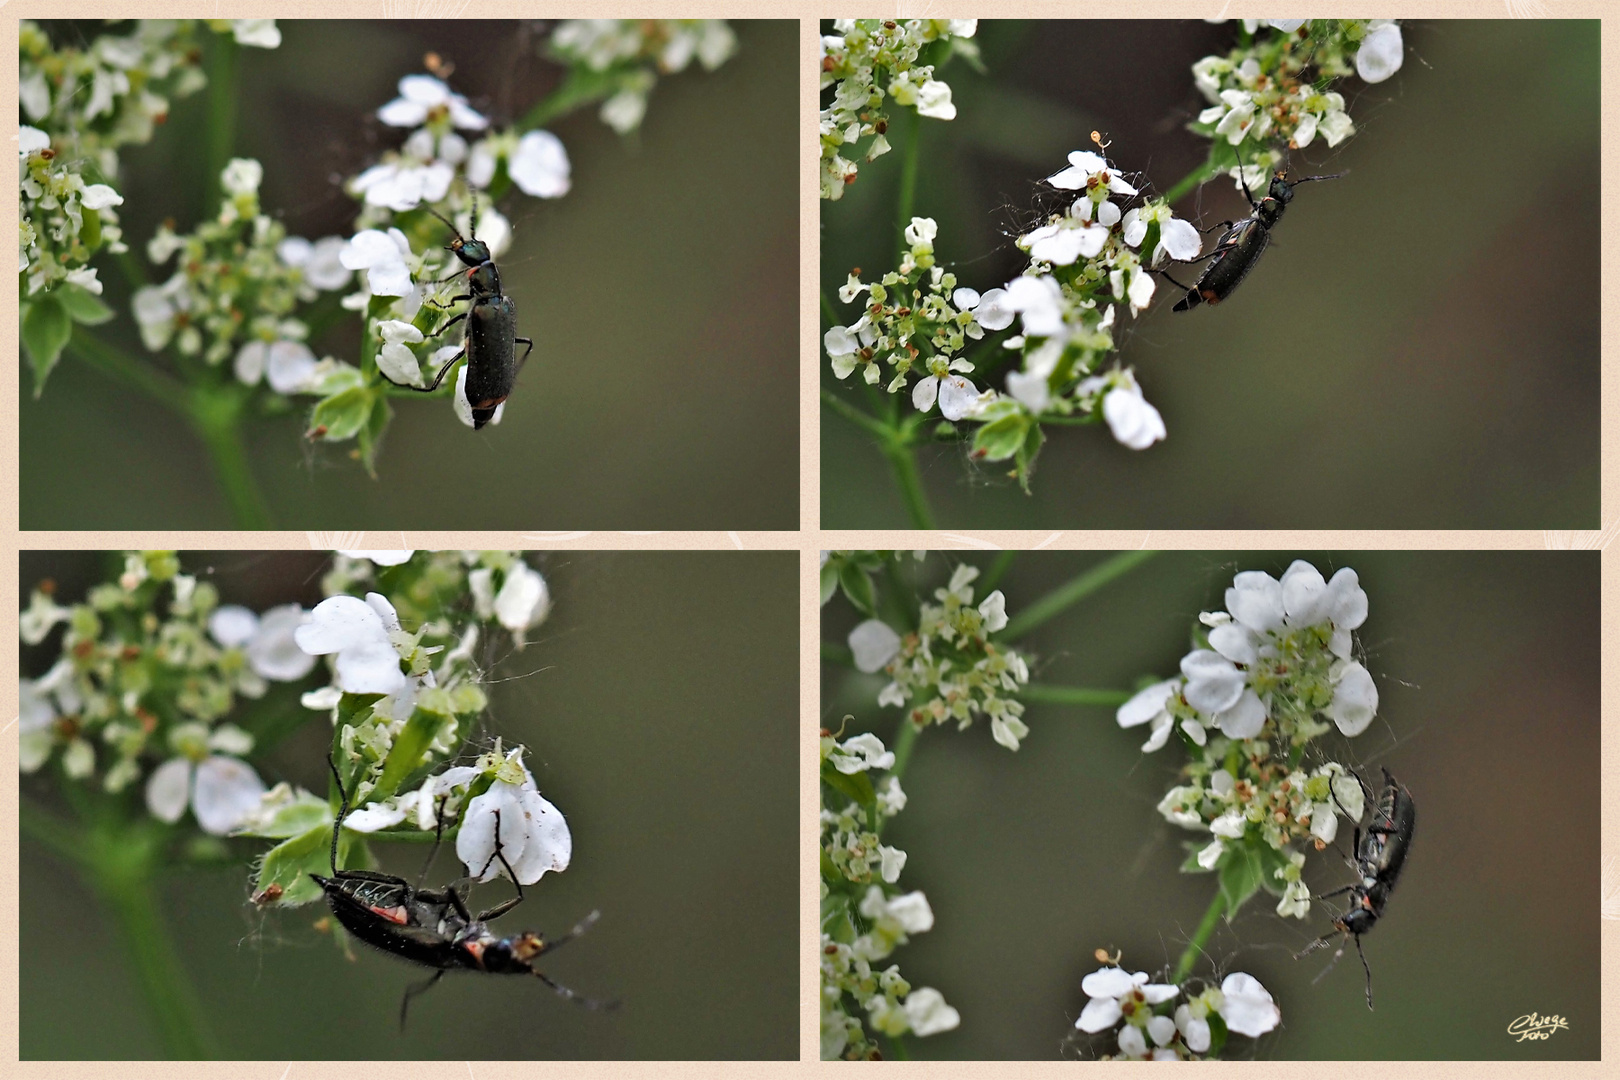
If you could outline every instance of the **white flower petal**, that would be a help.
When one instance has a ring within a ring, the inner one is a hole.
[[[258,807],[265,790],[264,785],[250,765],[236,758],[216,755],[203,760],[197,767],[192,797],[192,810],[203,830],[214,835],[226,835]]]
[[[899,634],[881,620],[869,619],[856,626],[849,634],[848,640],[857,669],[866,673],[874,673],[884,668],[900,650],[901,640]]]
[[[192,764],[187,758],[177,757],[169,760],[155,770],[149,778],[145,791],[146,802],[149,810],[159,820],[173,824],[183,814],[190,796],[191,774]]]

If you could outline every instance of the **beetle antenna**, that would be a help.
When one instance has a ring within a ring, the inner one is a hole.
[[[1307,177],[1289,181],[1291,185],[1297,185],[1307,182],[1340,178],[1348,174],[1348,170],[1336,174],[1320,175]]]
[[[558,983],[539,971],[534,971],[534,975],[559,995],[585,1008],[593,1010],[610,1010],[617,1009],[621,1004],[618,1000],[602,1001],[586,997]]]
[[[581,936],[600,918],[600,911],[593,910],[567,933],[553,940],[545,942],[542,952],[548,953]]]
[[[421,207],[448,226],[458,239],[461,237],[458,227],[451,221],[432,207],[425,205]],[[447,246],[445,250],[455,250]]]

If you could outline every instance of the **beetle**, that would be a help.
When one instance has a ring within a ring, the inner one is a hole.
[[[1186,290],[1186,294],[1171,310],[1178,312],[1185,311],[1202,304],[1216,305],[1229,296],[1252,270],[1269,243],[1270,231],[1281,217],[1292,198],[1294,187],[1306,182],[1339,178],[1343,173],[1288,180],[1285,171],[1278,172],[1271,180],[1266,196],[1256,201],[1247,187],[1239,157],[1238,180],[1251,207],[1251,215],[1239,222],[1222,222],[1227,230],[1210,253],[1210,259],[1190,289],[1170,277],[1172,283]]]
[[[427,387],[407,387],[427,394],[436,390],[451,367],[464,356],[467,362],[465,392],[476,430],[485,426],[513,389],[517,375],[532,350],[533,340],[516,334],[515,302],[502,292],[498,268],[486,243],[475,236],[464,238],[455,224],[431,207],[423,207],[453,230],[454,238],[447,248],[468,268],[450,276],[465,276],[468,293],[453,297],[450,302],[468,301],[468,308],[452,318],[431,337],[438,337],[457,323],[466,320],[461,351],[447,360]],[[527,346],[521,357],[515,356],[518,342]],[[475,197],[472,210],[476,221],[477,205]]]
[[[400,1024],[403,1031],[410,999],[432,987],[449,970],[464,969],[496,974],[531,974],[565,998],[591,1009],[615,1009],[619,1003],[589,999],[554,981],[533,966],[539,957],[582,935],[600,916],[595,910],[566,934],[549,941],[532,931],[505,937],[495,934],[486,923],[516,907],[525,896],[501,849],[498,812],[495,826],[496,850],[490,860],[499,859],[517,890],[517,896],[473,916],[454,883],[438,890],[425,889],[394,876],[366,870],[337,869],[338,835],[350,806],[334,761],[327,759],[338,786],[341,806],[334,822],[331,849],[332,876],[310,875],[322,888],[334,917],[359,940],[410,962],[438,969],[430,978],[407,989],[401,1004]],[[439,819],[434,848],[435,854],[444,823]],[[423,876],[433,860],[431,852]]]
[[[1385,784],[1365,833],[1358,824],[1354,837],[1355,859],[1352,864],[1360,876],[1356,883],[1313,898],[1319,900],[1350,893],[1350,908],[1333,920],[1334,930],[1319,938],[1295,955],[1295,960],[1326,946],[1337,936],[1340,940],[1340,947],[1334,958],[1334,964],[1342,956],[1345,938],[1353,938],[1366,975],[1366,995],[1369,1011],[1373,1008],[1370,970],[1361,947],[1361,936],[1368,932],[1382,916],[1389,897],[1402,871],[1415,829],[1415,804],[1409,791],[1385,767],[1382,771]]]

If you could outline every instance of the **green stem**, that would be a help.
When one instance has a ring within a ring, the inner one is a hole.
[[[834,392],[824,388],[821,392],[822,403],[846,419],[882,440],[886,441],[892,436],[892,430],[885,424],[846,402]]]
[[[904,1061],[910,1059],[909,1051],[903,1038],[899,1036],[888,1036],[887,1040],[890,1046],[892,1059]]]
[[[1002,635],[1004,641],[1013,641],[1054,617],[1103,586],[1154,556],[1156,551],[1126,551],[1105,560],[1040,599],[1010,620]]]
[[[1165,198],[1167,204],[1173,204],[1204,182],[1212,178],[1216,172],[1213,162],[1206,162],[1183,178],[1166,193]]]
[[[1019,553],[1015,550],[1002,550],[996,557],[982,579],[979,587],[986,596],[993,591],[1002,578],[1009,569]]]
[[[225,495],[237,528],[247,530],[271,529],[271,517],[250,468],[240,426],[246,396],[235,387],[226,386],[216,389],[196,387],[191,398],[189,415],[195,430],[208,449],[220,487]]]
[[[1018,696],[1026,701],[1079,706],[1118,706],[1129,700],[1132,696],[1131,692],[1041,684],[1028,684],[1019,691]]]
[[[933,516],[924,491],[911,445],[896,433],[880,448],[889,461],[913,527],[930,531],[935,528]]]
[[[1171,984],[1179,985],[1190,973],[1199,956],[1203,953],[1205,945],[1212,935],[1225,908],[1225,894],[1218,888],[1198,927],[1179,960],[1176,968],[1170,979]]]
[[[893,747],[895,762],[887,774],[897,778],[904,773],[920,733],[920,729],[908,719],[903,719]]]
[[[189,413],[186,391],[182,385],[148,364],[130,357],[122,351],[107,344],[83,325],[77,325],[67,348],[79,359],[88,365],[145,394],[160,403],[183,414]]]
[[[134,827],[120,832],[97,831],[91,838],[90,879],[98,895],[115,916],[146,1001],[154,1013],[166,1056],[173,1059],[215,1059],[221,1053],[204,1017],[201,1002],[179,958],[163,920],[153,877],[160,846],[154,833]]]
[[[221,173],[234,155],[237,111],[237,83],[235,75],[238,46],[229,34],[215,34],[211,39],[208,52],[208,106],[205,135],[206,167],[205,208],[217,206],[222,196]]]
[[[905,147],[902,153],[902,168],[899,182],[898,205],[898,219],[901,232],[900,243],[896,265],[903,261],[908,248],[904,239],[904,231],[910,224],[913,215],[920,154],[920,141],[922,125],[920,116],[912,116]]]

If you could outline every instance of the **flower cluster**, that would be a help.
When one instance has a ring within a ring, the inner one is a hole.
[[[1336,837],[1338,814],[1358,822],[1365,808],[1360,782],[1338,763],[1328,762],[1308,772],[1301,761],[1308,742],[1335,728],[1350,738],[1366,730],[1375,716],[1379,696],[1369,671],[1353,658],[1353,633],[1367,618],[1368,600],[1353,569],[1342,568],[1328,581],[1311,564],[1296,560],[1279,580],[1259,570],[1239,573],[1225,596],[1227,610],[1199,615],[1207,646],[1193,649],[1181,662],[1181,675],[1143,689],[1117,710],[1121,727],[1149,726],[1150,736],[1142,750],[1158,750],[1174,732],[1194,756],[1181,783],[1161,800],[1159,810],[1170,822],[1214,837],[1193,855],[1185,869],[1216,870],[1235,849],[1258,855],[1267,877],[1253,884],[1284,894],[1278,912],[1302,917],[1309,910],[1309,894],[1298,875],[1304,857],[1290,847],[1298,840],[1322,849]]]
[[[978,20],[913,20],[841,19],[834,21],[835,34],[822,37],[820,83],[823,92],[832,87],[831,101],[819,114],[821,152],[820,197],[837,201],[857,176],[856,156],[871,161],[889,150],[885,97],[901,106],[915,108],[920,116],[948,120],[956,115],[949,84],[934,78],[934,70],[956,53],[976,57],[972,39]],[[857,144],[867,137],[871,140],[862,151]]]
[[[94,587],[83,602],[60,605],[49,582],[37,589],[19,621],[23,643],[39,646],[61,624],[60,656],[41,678],[20,680],[21,771],[34,772],[58,755],[64,777],[117,792],[146,777],[146,803],[155,818],[176,822],[189,806],[202,830],[219,836],[231,831],[257,803],[264,785],[243,758],[253,750],[254,736],[227,720],[242,699],[263,697],[270,682],[295,682],[307,677],[315,662],[295,648],[292,636],[305,614],[295,603],[258,614],[234,605],[221,606],[215,585],[184,573],[174,552],[127,553],[118,580]]]
[[[1104,1060],[1200,1060],[1219,1052],[1229,1031],[1255,1038],[1278,1027],[1281,1012],[1271,995],[1257,979],[1243,972],[1228,974],[1219,987],[1208,986],[1198,995],[1186,994],[1183,1003],[1171,1005],[1185,990],[1175,985],[1151,983],[1146,972],[1129,973],[1113,962],[1086,976],[1081,985],[1089,1000],[1074,1027],[1091,1035],[1116,1029],[1117,1053],[1101,1055]],[[1110,959],[1099,951],[1099,959]]]
[[[567,866],[572,844],[560,811],[540,796],[517,748],[507,753],[497,744],[471,765],[437,768],[456,758],[487,701],[475,653],[496,622],[518,642],[550,613],[550,598],[542,576],[513,552],[340,552],[321,584],[328,595],[292,631],[296,648],[308,658],[328,657],[331,684],[302,695],[303,706],[331,717],[334,753],[353,812],[344,820],[345,843],[360,835],[458,827],[457,850],[472,875],[487,880],[502,869],[494,856],[494,811],[502,807],[501,849],[521,884]],[[315,834],[330,834],[333,812],[325,799],[281,785],[269,792],[239,832],[283,840],[261,862],[257,890],[280,886],[279,903],[296,906],[320,894],[306,875],[324,859]],[[430,774],[411,790],[402,783],[426,769]]]
[[[315,300],[319,290],[335,290],[346,284],[351,275],[336,260],[343,241],[333,236],[315,243],[287,235],[283,225],[260,210],[258,190],[264,173],[257,160],[233,159],[221,173],[222,206],[214,219],[201,223],[192,234],[178,235],[163,225],[146,247],[150,260],[160,265],[178,256],[175,271],[164,284],[136,289],[131,305],[146,348],[155,352],[172,344],[184,356],[200,355],[209,365],[218,365],[234,354],[234,371],[240,382],[255,386],[267,377],[270,388],[280,394],[324,392],[329,383],[341,381],[344,365],[329,359],[319,364],[304,342],[309,328],[293,314],[299,303]]]
[[[892,370],[886,389],[891,394],[902,390],[913,371],[923,375],[912,388],[913,406],[926,414],[937,400],[943,415],[953,421],[972,416],[995,395],[981,395],[966,375],[975,365],[957,355],[968,341],[982,338],[986,329],[999,330],[1011,324],[1012,314],[1001,306],[1001,290],[982,296],[970,289],[956,289],[956,277],[935,264],[933,243],[938,233],[935,220],[913,217],[904,234],[908,247],[899,267],[872,284],[862,283],[857,269],[839,291],[840,301],[851,303],[864,291],[870,294],[862,316],[850,326],[833,326],[823,337],[835,376],[844,380],[859,366],[866,383],[877,384],[885,375],[883,364]]]
[[[591,84],[595,95],[605,98],[599,114],[602,121],[623,135],[638,128],[646,112],[647,98],[659,76],[683,72],[695,58],[706,71],[714,71],[737,51],[736,36],[726,21],[709,19],[581,19],[560,21],[547,44],[548,55],[576,69],[569,75],[574,82]]]
[[[909,1033],[923,1037],[956,1028],[961,1018],[938,990],[926,987],[913,989],[894,965],[875,971],[873,965],[888,958],[910,935],[932,929],[934,916],[923,892],[900,893],[890,892],[906,862],[906,853],[879,843],[878,828],[905,807],[906,797],[895,776],[873,785],[867,773],[892,768],[895,758],[875,735],[861,734],[840,742],[830,731],[821,732],[823,807],[821,814],[822,883],[821,982],[821,1058],[873,1059],[880,1055],[865,1026],[891,1037]],[[849,1009],[850,1002],[867,1014],[865,1023]],[[844,797],[842,809],[828,805]]]
[[[1272,33],[1258,34],[1259,20],[1245,20],[1245,41],[1225,56],[1206,56],[1193,66],[1195,83],[1210,105],[1198,117],[1194,129],[1212,138],[1225,139],[1233,148],[1249,139],[1258,144],[1273,143],[1293,149],[1308,147],[1319,133],[1331,148],[1355,133],[1342,95],[1325,89],[1334,80],[1355,72],[1368,84],[1383,81],[1399,70],[1404,56],[1400,27],[1391,20],[1265,20]],[[1261,165],[1262,173],[1278,159],[1272,152]]]
[[[857,667],[866,672],[886,671],[893,681],[879,693],[879,705],[908,707],[908,720],[919,728],[954,720],[964,730],[979,713],[989,717],[994,741],[1015,751],[1029,730],[1021,719],[1024,704],[1009,696],[1029,680],[1027,662],[1018,652],[991,642],[990,635],[1005,628],[1008,621],[1003,594],[997,589],[974,607],[972,582],[979,576],[978,568],[965,564],[956,568],[948,585],[934,592],[939,604],[921,604],[918,630],[903,637],[881,620],[869,619],[852,630],[849,641]]]
[[[19,142],[23,159],[21,272],[27,273],[26,294],[32,296],[65,280],[99,294],[100,284],[85,263],[103,243],[114,253],[122,251],[113,208],[123,202],[113,186],[118,174],[118,148],[150,141],[155,126],[167,118],[170,100],[191,94],[205,85],[194,20],[139,20],[131,33],[100,35],[83,48],[55,46],[39,24],[24,19],[19,26],[21,111],[26,119]],[[220,33],[230,32],[240,44],[274,48],[281,40],[272,20],[210,20],[207,25]]]

